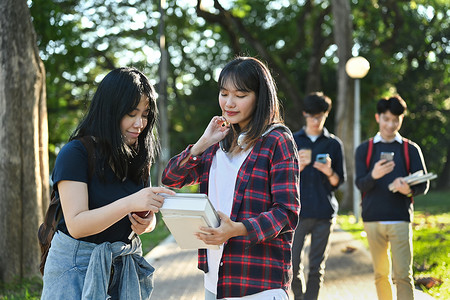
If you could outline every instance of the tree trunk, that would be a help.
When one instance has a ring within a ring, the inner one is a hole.
[[[352,88],[353,82],[349,83],[349,78],[345,70],[345,65],[347,61],[351,56],[352,40],[352,31],[350,1],[346,0],[332,0],[332,11],[334,19],[334,34],[335,42],[338,47],[337,53],[339,60],[337,74],[338,83],[336,102],[337,102],[335,120],[336,135],[341,139],[344,145],[344,151],[347,170],[347,180],[342,187],[343,197],[341,200],[341,208],[348,209],[352,208],[353,198],[354,170],[354,157],[353,126],[354,116]]]
[[[48,135],[45,86],[45,73],[43,63],[39,57],[36,42],[36,37],[26,0],[5,0],[0,2],[0,78],[0,230],[0,281],[9,281],[18,277],[29,277],[39,274],[39,267],[40,252],[37,239],[37,230],[49,201]]]

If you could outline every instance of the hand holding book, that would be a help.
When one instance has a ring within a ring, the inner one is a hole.
[[[430,180],[437,178],[437,175],[433,173],[428,173],[424,174],[422,170],[420,170],[408,176],[402,178],[404,182],[405,182],[410,186],[416,185],[427,181]],[[393,192],[394,193],[399,191],[394,187],[393,183],[392,182],[389,186],[389,190]]]
[[[128,202],[129,201],[128,205],[131,210],[128,215],[133,225],[133,214],[138,217],[143,219],[152,218],[148,216],[153,212],[158,212],[163,204],[164,200],[164,195],[172,195],[176,193],[164,187],[153,187],[145,187],[141,189],[135,193],[127,197]],[[137,230],[141,232],[134,233],[133,228],[128,238],[130,240],[137,234],[141,234],[144,232],[148,232],[147,229],[141,230]],[[151,224],[146,221],[140,224],[138,220],[138,224],[145,225]]]
[[[238,236],[244,236],[248,234],[246,227],[244,226],[242,222],[236,222],[232,221],[229,217],[218,210],[218,214],[220,218],[220,226],[217,228],[205,227],[201,227],[201,232],[195,234],[198,239],[202,240],[205,244],[210,245],[220,245],[226,242],[231,238]]]
[[[219,249],[218,245],[207,244],[196,237],[197,233],[203,231],[206,235],[208,228],[215,228],[219,227],[220,219],[218,214],[210,202],[206,194],[188,193],[178,193],[175,195],[163,195],[165,198],[164,203],[160,210],[163,220],[179,245],[181,249],[198,249],[202,248]],[[203,228],[206,230],[199,229]]]

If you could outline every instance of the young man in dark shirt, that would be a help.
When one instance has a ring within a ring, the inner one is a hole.
[[[393,267],[393,273],[392,278],[397,290],[397,299],[414,299],[414,284],[412,276],[412,231],[413,205],[412,196],[427,193],[429,182],[417,185],[409,186],[402,178],[421,169],[426,174],[426,168],[421,151],[418,145],[401,137],[399,133],[407,107],[405,102],[399,95],[390,98],[379,100],[375,117],[379,127],[379,131],[373,139],[362,143],[356,150],[355,164],[356,172],[356,184],[363,196],[362,203],[362,216],[372,258],[375,275],[375,283],[379,300],[392,300],[392,291],[390,282],[391,262]],[[390,262],[389,247],[392,254]],[[388,187],[392,183],[392,192]]]
[[[294,277],[292,284],[292,289],[296,300],[304,300],[317,299],[325,271],[325,262],[327,257],[329,236],[333,228],[338,209],[338,203],[333,193],[346,178],[342,142],[324,127],[326,119],[331,109],[331,99],[322,93],[314,93],[307,96],[303,101],[303,114],[306,120],[306,126],[293,135],[299,151],[300,167],[300,198],[301,206],[299,223],[295,232],[292,252],[293,270]],[[302,255],[306,235],[311,235],[311,243],[309,255],[309,276],[306,284],[303,272]]]

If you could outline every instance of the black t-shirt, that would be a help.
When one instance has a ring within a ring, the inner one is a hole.
[[[105,182],[102,182],[94,171],[89,181],[88,158],[87,151],[84,147],[81,141],[73,140],[66,144],[61,150],[56,158],[55,167],[52,174],[52,180],[56,188],[59,181],[66,180],[88,183],[89,210],[105,206],[121,198],[125,197],[138,191],[144,187],[144,184],[137,184],[128,178],[124,181],[118,179],[109,166],[105,168]],[[100,233],[79,239],[81,240],[98,244],[105,242],[111,242],[121,241],[126,243],[130,243],[128,237],[131,232],[131,223],[127,216]],[[65,224],[64,215],[61,219],[57,228],[66,234],[70,235]]]

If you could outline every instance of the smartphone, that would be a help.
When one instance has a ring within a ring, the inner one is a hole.
[[[316,159],[316,161],[324,164],[327,162],[327,157],[329,157],[329,154],[327,153],[325,154],[317,154]]]
[[[381,152],[380,156],[380,160],[385,159],[387,160],[385,161],[392,161],[394,157],[394,152]]]

